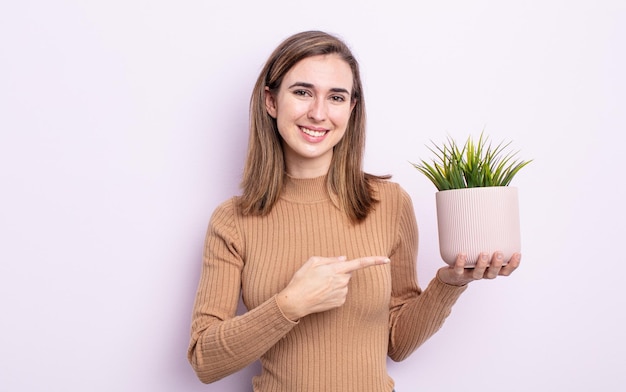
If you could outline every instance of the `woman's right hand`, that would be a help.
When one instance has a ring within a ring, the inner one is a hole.
[[[312,257],[295,273],[290,282],[278,295],[276,299],[279,307],[288,319],[295,321],[309,314],[321,312],[335,308],[344,304],[348,291],[348,285],[352,272],[372,266],[389,263],[389,258],[382,256],[363,257],[347,261],[345,256],[338,257]]]

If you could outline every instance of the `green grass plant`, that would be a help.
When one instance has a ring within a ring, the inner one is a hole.
[[[439,144],[433,143],[433,147],[428,148],[435,154],[435,158],[430,162],[423,160],[419,163],[411,164],[430,179],[439,191],[467,188],[501,186],[508,186],[515,175],[531,161],[516,160],[517,152],[507,152],[506,150],[512,142],[501,142],[494,147],[482,132],[477,143],[470,136],[463,146],[458,145],[452,138],[448,137],[447,142]]]

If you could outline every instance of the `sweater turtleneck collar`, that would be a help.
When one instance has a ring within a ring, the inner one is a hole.
[[[324,201],[330,199],[328,192],[326,183],[327,179],[327,175],[313,178],[295,178],[285,174],[283,185],[283,189],[281,197],[286,200],[305,203],[310,202]]]

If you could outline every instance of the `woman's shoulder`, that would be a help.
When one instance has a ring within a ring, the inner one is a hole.
[[[239,196],[234,196],[222,201],[213,211],[211,219],[213,221],[232,221],[239,214],[238,201]]]
[[[373,182],[373,188],[375,192],[375,196],[382,208],[387,211],[405,211],[413,209],[413,202],[411,197],[407,191],[397,182],[386,179],[378,179]]]
[[[398,183],[387,178],[377,178],[372,181],[372,186],[374,190],[379,196],[382,199],[391,197],[392,198],[396,198],[400,197],[404,198],[409,196],[405,189]]]

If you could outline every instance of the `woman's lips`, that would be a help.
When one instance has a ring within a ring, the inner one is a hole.
[[[305,127],[300,126],[299,129],[304,133],[309,136],[317,138],[324,136],[328,131],[329,130],[323,129],[313,129]]]

